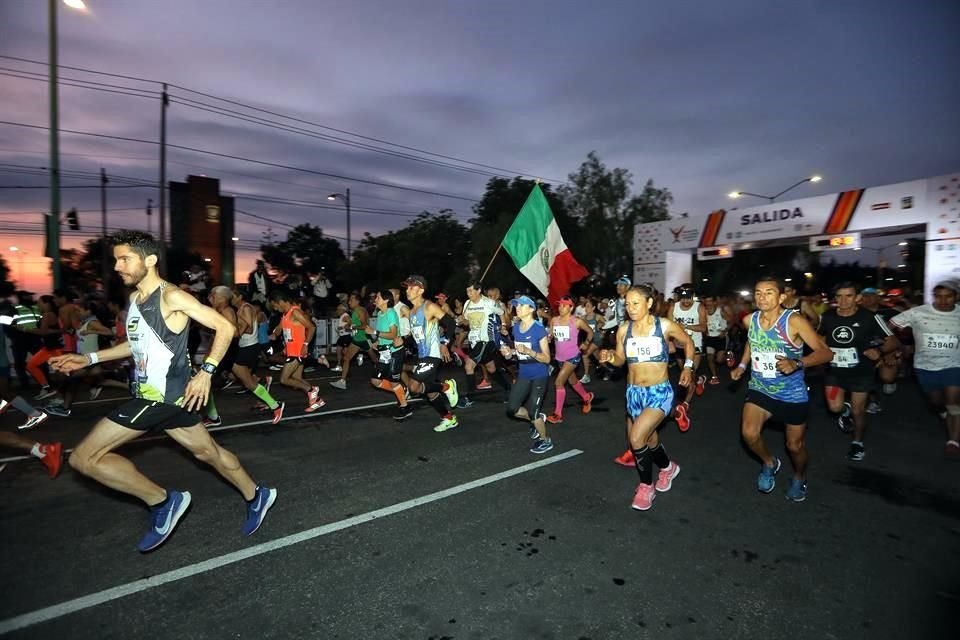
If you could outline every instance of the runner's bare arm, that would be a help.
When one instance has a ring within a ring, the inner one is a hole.
[[[313,336],[316,330],[316,326],[312,319],[300,309],[295,309],[292,315],[292,320],[304,326],[305,328],[305,344],[308,345],[311,343]]]
[[[588,346],[592,341],[594,332],[592,328],[581,318],[577,318],[577,328],[585,332],[586,333],[585,342]]]
[[[163,303],[168,311],[183,313],[196,322],[205,327],[214,331],[214,336],[210,347],[209,358],[219,363],[225,355],[235,334],[235,328],[230,321],[211,307],[204,305],[187,292],[174,288],[164,288]]]
[[[826,344],[822,336],[818,334],[808,319],[801,314],[790,314],[789,323],[789,330],[792,337],[798,337],[808,346],[813,349],[812,353],[800,359],[804,368],[829,363],[833,357],[833,352]]]
[[[615,350],[601,349],[599,359],[599,363],[608,363],[614,366],[622,366],[626,361],[623,343],[627,325],[626,323],[622,323],[616,332],[615,343]]]
[[[672,340],[684,349],[685,360],[688,362],[693,362],[696,356],[696,349],[691,336],[687,332],[686,328],[674,322],[665,319],[661,319],[661,325],[664,335]],[[693,367],[685,365],[680,372],[679,385],[686,387],[692,383]],[[701,313],[703,313],[703,308],[701,305]]]
[[[91,364],[91,360],[87,355],[75,354],[66,354],[50,358],[48,364],[57,371],[68,374],[74,371],[85,368]],[[125,341],[116,345],[96,352],[96,358],[98,362],[103,362],[127,358],[131,355],[130,343]]]

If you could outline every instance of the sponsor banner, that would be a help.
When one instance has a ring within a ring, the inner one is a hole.
[[[659,291],[664,291],[665,286],[666,262],[657,263],[635,264],[634,268],[633,281],[636,284],[650,283]]]
[[[926,247],[925,268],[924,280],[925,282],[924,301],[931,304],[933,288],[938,282],[949,279],[960,279],[960,238],[946,240],[929,240]]]
[[[932,240],[954,238],[960,238],[960,173],[928,179],[926,195],[927,206],[930,210],[930,222],[927,229],[927,239]]]

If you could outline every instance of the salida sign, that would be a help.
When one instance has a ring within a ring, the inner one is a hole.
[[[750,214],[744,214],[740,216],[740,225],[743,226],[769,222],[776,222],[790,220],[804,217],[800,207],[796,207],[791,210],[787,208],[776,210],[757,212]]]

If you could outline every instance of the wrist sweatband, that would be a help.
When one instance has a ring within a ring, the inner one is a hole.
[[[89,365],[94,365],[98,363],[99,362],[99,358],[98,353],[95,352],[87,354],[88,362],[89,360]]]
[[[747,367],[746,364],[741,362],[741,363],[738,364],[737,368],[742,370],[746,370]]]
[[[694,366],[694,361],[690,359],[686,359],[684,364],[684,368],[687,368],[692,369]]]

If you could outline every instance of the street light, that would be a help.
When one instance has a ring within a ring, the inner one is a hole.
[[[25,288],[24,276],[23,272],[24,266],[24,257],[27,252],[22,250],[16,246],[10,246],[9,249],[12,253],[18,253],[19,271],[19,275],[18,284],[21,290]]]
[[[795,188],[807,182],[815,183],[821,181],[822,177],[819,175],[812,175],[801,180],[772,196],[768,195],[759,194],[743,191],[734,191],[729,193],[727,197],[734,198],[738,198],[742,196],[750,196],[765,199],[772,203],[781,196]]]
[[[350,189],[346,188],[345,194],[335,193],[328,195],[327,199],[331,201],[337,200],[338,198],[344,201],[346,213],[346,257],[349,262],[351,258],[351,216],[350,193]]]

